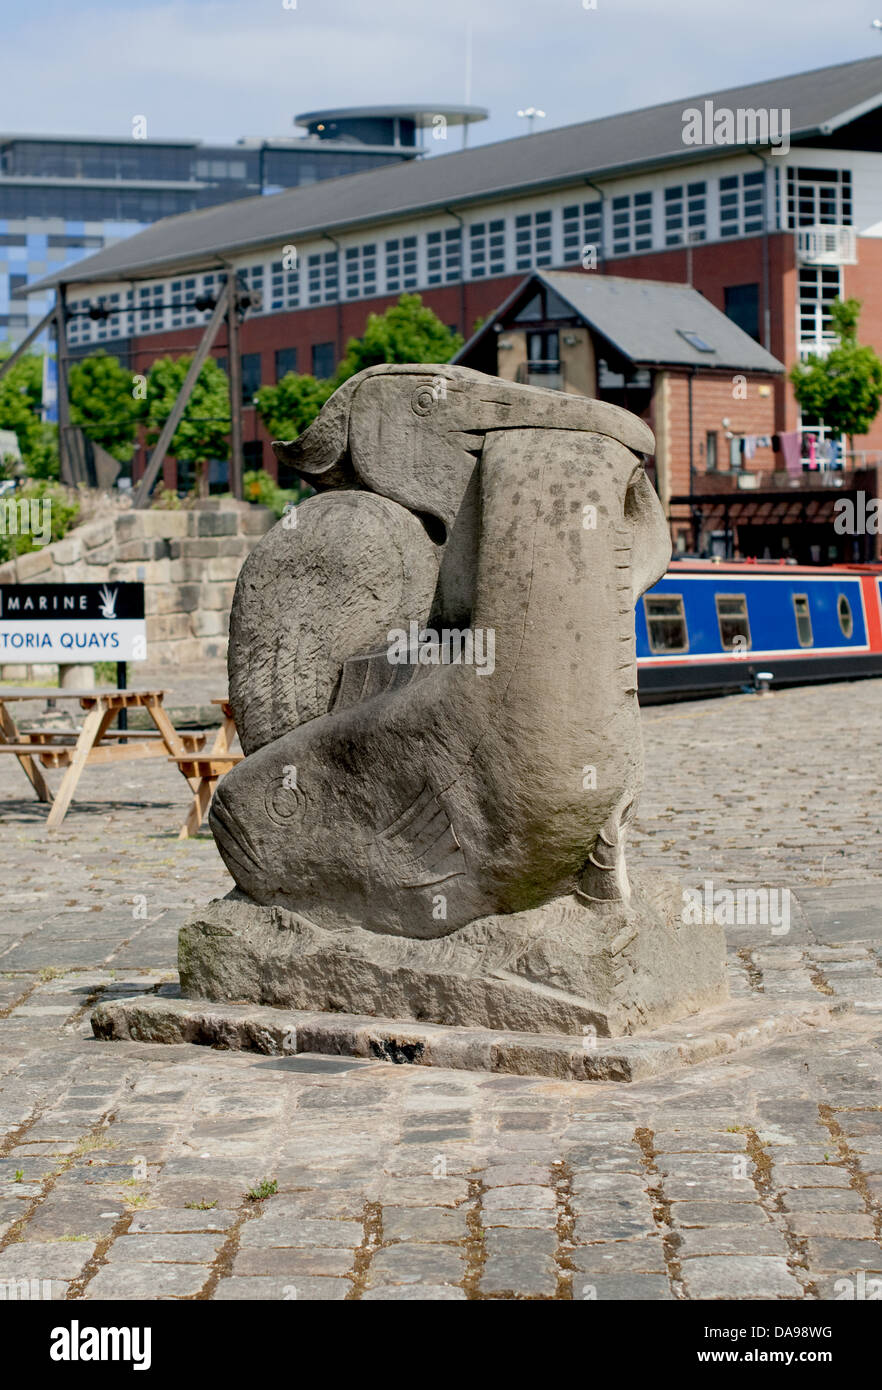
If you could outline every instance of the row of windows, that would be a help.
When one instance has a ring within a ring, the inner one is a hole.
[[[650,651],[657,654],[686,653],[690,648],[683,596],[678,594],[651,595],[643,597]],[[724,651],[751,651],[752,645],[746,595],[716,594],[715,601],[720,642]],[[792,599],[797,640],[800,647],[811,647],[814,641],[809,600],[806,594],[793,594]],[[837,606],[837,616],[843,636],[848,640],[853,636],[854,625],[851,605],[845,594],[839,594]]]
[[[502,218],[415,235],[392,237],[358,246],[311,252],[301,262],[293,248],[289,258],[247,268],[243,273],[251,287],[261,290],[263,312],[275,312],[411,290],[516,271],[523,272],[559,263],[552,244],[555,214],[551,208],[516,214],[512,223]],[[163,288],[142,289],[127,323],[122,315],[96,326],[84,319],[71,332],[71,342],[79,343],[204,323],[205,313],[191,306],[197,279],[173,283],[167,318]],[[789,218],[851,219],[849,171],[788,170]],[[673,184],[662,192],[664,245],[703,241],[708,236],[708,186],[705,180]],[[720,178],[720,233],[727,238],[763,230],[763,171],[750,171]],[[656,244],[653,221],[654,194],[649,190],[610,199],[611,252],[615,257],[652,250]],[[839,292],[839,269],[802,267],[799,272],[800,337],[815,338],[829,326],[829,305]],[[562,263],[586,263],[586,248],[603,249],[603,202],[596,197],[561,209]],[[753,304],[743,306],[744,326],[756,336]],[[201,278],[198,290],[211,290],[214,276]]]

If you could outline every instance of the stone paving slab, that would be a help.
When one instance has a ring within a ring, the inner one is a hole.
[[[652,1301],[870,1299],[882,1289],[882,828],[878,807],[878,759],[842,757],[841,741],[816,735],[829,726],[830,705],[870,750],[882,745],[882,682],[867,682],[646,709],[647,783],[635,831],[634,859],[680,874],[685,884],[788,888],[792,895],[790,931],[780,935],[758,922],[729,927],[734,1002],[764,1016],[814,1005],[833,1014],[823,1022],[624,1084],[399,1063],[361,1055],[263,1054],[193,1044],[95,1040],[89,1017],[101,1003],[153,999],[176,982],[176,932],[188,913],[232,886],[209,836],[176,842],[189,794],[177,771],[160,763],[87,770],[61,831],[48,838],[45,817],[14,760],[0,760],[0,817],[6,869],[0,913],[0,1286],[12,1296],[36,1279],[57,1300],[380,1301],[549,1300]]]
[[[160,997],[140,997],[101,1002],[90,1018],[97,1039],[166,1043],[188,1043],[282,1055],[302,1052],[370,1058],[398,1064],[557,1077],[570,1080],[635,1082],[685,1066],[760,1045],[805,1029],[828,1027],[850,1007],[841,1000],[829,1005],[808,994],[797,1000],[764,1001],[761,1010],[752,998],[628,1039],[591,1038],[588,1047],[572,1036],[494,1032],[340,1014],[313,1014],[261,1006],[228,1004],[184,998],[162,990]]]

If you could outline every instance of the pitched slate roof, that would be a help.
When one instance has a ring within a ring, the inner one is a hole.
[[[739,153],[745,146],[683,145],[683,110],[711,99],[717,109],[789,109],[792,142],[826,135],[882,103],[882,57],[873,57],[666,103],[431,158],[327,180],[268,196],[239,200],[161,220],[140,233],[27,287],[28,294],[64,282],[69,284],[141,278],[220,264],[223,256],[318,236],[327,230],[354,229],[430,211],[594,179],[617,176],[666,165]]]
[[[558,295],[592,328],[629,360],[639,366],[692,366],[739,371],[782,373],[786,368],[691,285],[614,276],[582,271],[544,271],[530,274],[497,312],[461,350],[453,361],[467,364],[472,351],[522,295],[530,282],[541,281]],[[696,335],[712,352],[698,347],[682,334]]]

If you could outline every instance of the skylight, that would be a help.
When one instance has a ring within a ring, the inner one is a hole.
[[[677,332],[681,336],[694,348],[698,351],[708,353],[714,353],[716,350],[703,339],[699,333],[691,330],[684,330],[678,329]]]

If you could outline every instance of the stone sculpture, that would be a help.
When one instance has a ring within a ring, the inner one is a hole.
[[[459,366],[382,365],[346,381],[299,440],[273,447],[317,492],[264,536],[241,570],[232,609],[229,657],[230,696],[246,758],[218,785],[210,826],[238,889],[183,928],[179,957],[184,990],[207,997],[529,1031],[621,1033],[665,1021],[725,997],[722,932],[683,923],[678,886],[657,877],[629,882],[623,846],[643,775],[632,611],[638,596],[664,573],[671,552],[665,517],[639,457],[654,450],[653,435],[643,421],[611,404],[503,381]]]

